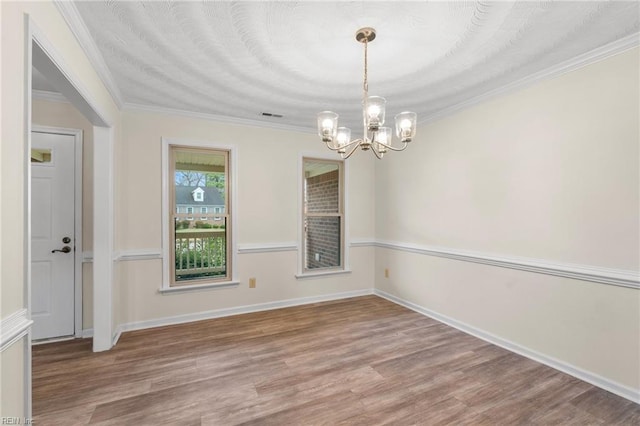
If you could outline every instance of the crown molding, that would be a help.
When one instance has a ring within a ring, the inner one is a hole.
[[[418,121],[419,124],[426,124],[454,114],[462,110],[467,109],[494,98],[512,93],[524,88],[546,80],[551,79],[595,63],[638,46],[640,43],[640,33],[636,33],[605,45],[548,68],[529,75],[514,82],[505,85],[459,103],[442,109]]]
[[[52,102],[65,103],[70,104],[69,100],[61,94],[57,92],[53,92],[41,90],[32,90],[32,99],[36,100],[40,100]]]
[[[122,95],[102,55],[76,7],[74,2],[70,1],[54,0],[55,5],[67,24],[69,28],[87,57],[104,85],[110,94],[119,109],[122,109],[123,103]]]
[[[59,0],[54,0],[55,5],[83,50],[119,109],[175,115],[229,124],[273,129],[306,133],[314,133],[315,129],[307,127],[275,123],[257,120],[204,113],[154,106],[126,103],[102,55],[84,22],[74,2]],[[425,124],[438,120],[497,97],[511,93],[547,79],[554,78],[638,46],[640,42],[640,33],[635,33],[548,68],[456,104],[439,110],[419,120],[418,124]]]
[[[124,111],[164,114],[217,122],[226,124],[265,128],[269,128],[277,130],[294,131],[304,133],[315,133],[315,129],[304,127],[284,124],[265,122],[264,121],[241,118],[204,113],[155,106],[151,106],[132,103],[126,103],[122,106]]]

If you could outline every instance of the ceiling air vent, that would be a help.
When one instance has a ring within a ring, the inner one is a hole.
[[[262,112],[261,115],[266,117],[281,118],[284,116],[282,114],[278,114],[266,112]]]

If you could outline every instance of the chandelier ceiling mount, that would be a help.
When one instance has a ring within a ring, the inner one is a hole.
[[[397,151],[403,151],[415,136],[416,130],[417,115],[413,112],[401,112],[395,116],[395,133],[400,140],[401,146],[393,145],[392,137],[392,128],[384,127],[386,98],[378,96],[368,96],[368,44],[376,38],[376,30],[370,27],[363,27],[356,32],[356,40],[364,45],[363,107],[363,137],[351,141],[351,129],[344,127],[338,127],[338,114],[331,111],[325,111],[318,113],[318,133],[329,149],[336,151],[345,159],[350,157],[359,146],[363,151],[371,150],[379,160],[388,150]]]

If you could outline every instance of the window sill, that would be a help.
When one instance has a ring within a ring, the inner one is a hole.
[[[305,279],[320,278],[326,276],[345,274],[350,274],[352,271],[349,269],[345,269],[343,270],[331,270],[327,271],[309,272],[295,275],[296,279]]]
[[[204,290],[222,288],[238,287],[240,283],[239,281],[224,281],[226,282],[221,282],[206,284],[190,285],[170,287],[164,287],[159,289],[158,292],[164,295]]]

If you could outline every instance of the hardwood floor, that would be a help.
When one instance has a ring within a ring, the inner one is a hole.
[[[33,408],[35,425],[298,425],[354,425],[411,424],[501,425],[520,424],[543,425],[640,425],[640,406],[555,370],[475,338],[376,296],[369,296],[125,333],[112,351],[92,354],[90,340],[84,339],[33,347]]]

